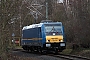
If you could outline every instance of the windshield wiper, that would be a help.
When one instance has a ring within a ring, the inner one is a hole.
[[[49,33],[53,31],[53,32],[56,31],[57,33],[57,31],[54,27],[53,25],[53,27]]]

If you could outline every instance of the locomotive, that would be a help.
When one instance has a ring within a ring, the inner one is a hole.
[[[59,52],[63,51],[66,47],[66,42],[65,38],[64,27],[62,23],[63,22],[54,22],[50,20],[45,20],[43,21],[42,21],[38,24],[34,24],[27,26],[23,27],[22,31],[22,35],[21,44],[23,49],[28,51],[32,51],[45,52],[52,51],[56,53]]]

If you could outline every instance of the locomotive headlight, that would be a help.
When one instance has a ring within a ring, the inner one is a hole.
[[[50,42],[50,40],[46,40],[46,42]]]
[[[46,47],[50,47],[52,45],[50,44],[46,44]]]
[[[63,42],[63,40],[60,41]]]
[[[60,43],[60,46],[65,46],[65,43]]]

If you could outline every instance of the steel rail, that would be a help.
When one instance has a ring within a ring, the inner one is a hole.
[[[61,58],[71,60],[90,60],[90,58],[80,56],[72,55],[60,54],[55,55],[53,54],[48,54],[48,56],[51,56]]]

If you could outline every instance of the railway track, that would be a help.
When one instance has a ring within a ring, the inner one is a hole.
[[[54,54],[50,53],[52,54],[46,54],[44,55],[55,57],[67,60],[90,60],[90,58],[80,56],[72,55],[60,54]],[[14,51],[19,51],[27,53],[30,53],[28,52],[27,52],[21,49],[17,49]],[[34,54],[42,55],[43,54],[37,53],[31,53]]]
[[[71,55],[59,54],[55,55],[53,54],[49,54],[49,56],[51,56],[61,58],[69,60],[90,60],[90,58],[79,56]]]

